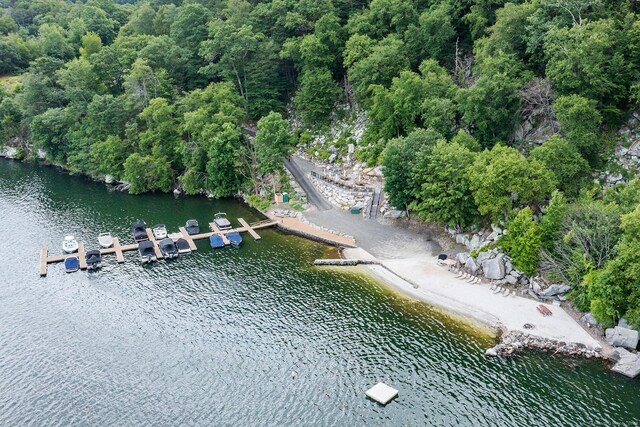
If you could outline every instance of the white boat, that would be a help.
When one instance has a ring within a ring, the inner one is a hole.
[[[153,234],[156,240],[161,240],[167,238],[167,230],[164,224],[156,224],[152,229]]]
[[[102,248],[108,248],[112,246],[114,242],[113,243],[113,238],[111,234],[107,232],[105,233],[101,233],[98,238],[99,243]]]
[[[67,237],[66,235],[62,244],[62,248],[65,253],[73,253],[77,251],[78,249],[78,243],[75,239],[74,236],[68,235]]]

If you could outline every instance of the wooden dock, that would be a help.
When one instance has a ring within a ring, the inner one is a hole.
[[[197,250],[195,240],[207,239],[214,234],[219,234],[222,238],[225,245],[231,245],[226,235],[230,231],[247,232],[256,240],[262,239],[255,230],[276,225],[276,222],[272,220],[263,220],[249,225],[243,218],[237,218],[242,227],[225,230],[221,230],[213,223],[209,224],[213,231],[193,235],[189,235],[184,227],[179,227],[180,234],[189,244],[190,249],[193,251]],[[41,278],[47,276],[47,268],[48,264],[64,262],[66,258],[73,257],[78,257],[80,262],[80,268],[83,270],[87,269],[84,242],[80,241],[78,245],[78,249],[77,253],[49,256],[48,251],[46,246],[41,248],[40,257],[40,266],[39,270]],[[125,245],[121,245],[118,237],[113,237],[113,246],[109,248],[100,249],[100,253],[103,255],[115,254],[118,263],[125,263],[124,252],[133,251],[138,249],[138,243],[133,243]],[[157,258],[162,259],[163,257],[151,229],[147,228],[147,235],[150,241],[154,242],[154,250]]]

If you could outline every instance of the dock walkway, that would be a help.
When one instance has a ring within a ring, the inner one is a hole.
[[[264,220],[249,224],[243,218],[238,218],[241,227],[224,230],[220,230],[214,223],[210,223],[212,230],[211,232],[200,233],[196,235],[189,235],[184,227],[179,228],[181,236],[188,242],[192,251],[197,250],[195,240],[207,239],[214,234],[220,234],[226,246],[230,244],[226,234],[232,231],[243,232],[247,232],[256,240],[261,240],[260,236],[255,230],[276,225],[276,221],[270,220]],[[84,242],[80,241],[78,245],[78,251],[75,253],[49,256],[47,246],[41,248],[40,257],[39,272],[41,277],[47,276],[47,268],[48,264],[63,262],[68,258],[73,257],[79,257],[80,268],[84,270],[87,268]],[[100,249],[100,253],[103,255],[115,254],[118,263],[125,263],[124,252],[133,251],[138,249],[138,243],[134,243],[125,245],[121,245],[118,238],[114,237],[113,247]],[[157,242],[152,233],[151,229],[147,228],[147,235],[150,241],[154,242],[154,250],[157,258],[162,259],[163,257]]]
[[[272,214],[268,214],[269,218],[276,223],[277,226],[294,234],[300,235],[307,238],[335,246],[352,248],[356,247],[355,239],[328,231],[312,227],[296,218],[290,217],[278,217]]]

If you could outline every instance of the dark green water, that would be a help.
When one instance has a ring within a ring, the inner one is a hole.
[[[126,254],[127,263],[119,266],[111,256],[101,272],[65,274],[61,264],[50,266],[48,278],[38,278],[39,247],[45,243],[56,254],[64,234],[71,233],[92,245],[101,231],[110,231],[128,243],[130,222],[140,217],[150,224],[162,222],[174,231],[191,216],[206,224],[219,209],[233,218],[258,219],[254,213],[238,203],[161,195],[132,196],[107,190],[106,186],[66,175],[53,169],[0,160],[0,426],[34,425],[123,426],[136,425],[271,426],[486,425],[543,426],[640,425],[640,383],[607,373],[599,362],[575,361],[530,353],[508,361],[488,361],[481,354],[492,341],[450,321],[427,307],[394,294],[360,274],[310,268],[311,260],[332,253],[327,247],[271,230],[262,230],[263,241],[255,242],[246,237],[242,248],[212,252],[202,240],[197,252],[172,261],[141,267],[134,253]],[[400,390],[399,398],[384,408],[365,398],[364,390],[381,380]]]

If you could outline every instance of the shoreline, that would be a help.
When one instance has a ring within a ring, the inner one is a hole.
[[[307,219],[307,225],[319,227],[310,233],[295,233],[295,230],[283,230],[298,234],[305,238],[343,247],[342,257],[375,260],[376,264],[364,265],[364,270],[384,285],[408,297],[426,303],[444,313],[476,329],[498,338],[500,342],[496,347],[499,355],[510,355],[519,349],[518,343],[523,340],[530,341],[529,347],[541,350],[553,349],[557,346],[556,353],[566,345],[576,346],[588,350],[587,357],[598,357],[606,360],[611,357],[611,349],[603,342],[595,338],[561,307],[551,306],[554,315],[547,318],[542,317],[535,308],[540,302],[514,295],[507,297],[492,294],[487,284],[471,284],[455,278],[454,274],[439,266],[434,258],[426,254],[410,258],[377,258],[360,247],[346,247],[337,242],[308,235],[322,231],[337,235],[336,231],[322,230],[313,219]],[[69,175],[78,175],[95,182],[104,182],[84,174],[75,174],[61,166],[45,162],[36,162],[42,165],[60,169]],[[270,218],[270,214],[252,208],[266,218]],[[522,328],[527,323],[535,326],[530,330]],[[245,204],[242,198],[235,198]]]
[[[436,261],[426,256],[412,258],[385,260],[377,260],[380,264],[362,265],[363,269],[384,285],[409,297],[428,304],[476,329],[486,331],[498,339],[496,346],[487,350],[486,356],[510,356],[521,350],[530,349],[552,352],[558,354],[595,358],[610,359],[611,353],[605,344],[594,337],[588,332],[568,313],[562,307],[553,305],[549,308],[553,311],[553,316],[543,317],[537,310],[538,301],[514,295],[506,297],[491,293],[488,284],[471,284],[456,278],[454,273],[438,265]],[[346,248],[341,252],[344,258],[377,259],[361,248],[352,249]]]

